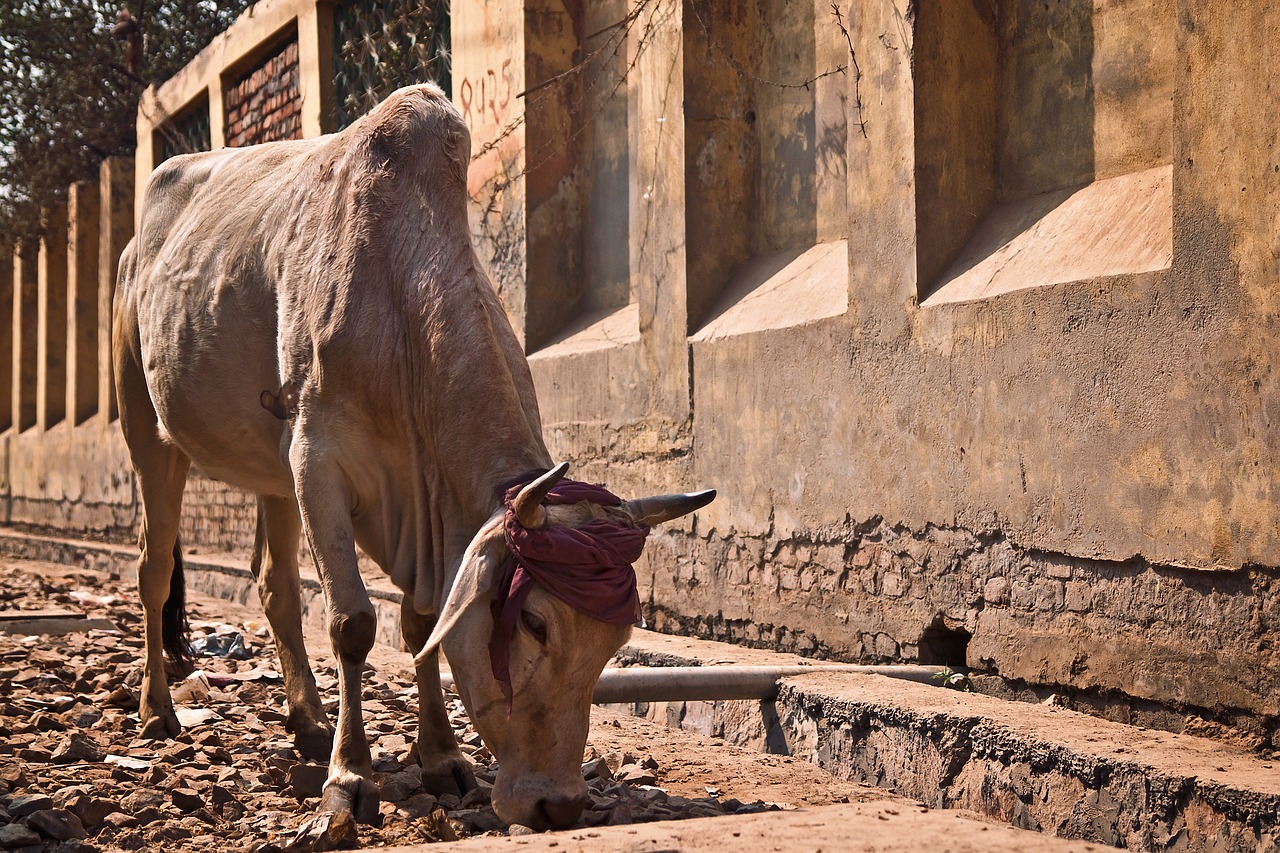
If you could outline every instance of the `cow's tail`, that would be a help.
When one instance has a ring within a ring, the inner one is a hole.
[[[189,643],[190,629],[186,611],[186,602],[184,568],[180,541],[175,541],[173,552],[174,563],[171,575],[169,593],[162,609],[162,641],[165,652],[176,673],[184,677],[193,670],[193,654]]]

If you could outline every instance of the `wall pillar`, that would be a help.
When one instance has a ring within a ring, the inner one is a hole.
[[[38,248],[35,239],[18,243],[13,252],[12,307],[11,425],[19,432],[35,425],[37,418],[37,322],[38,286],[37,263]]]
[[[14,275],[0,275],[0,354],[6,354],[11,360],[0,369],[0,432],[7,431],[13,422],[13,383],[14,297]],[[12,259],[16,250],[10,243],[0,244],[0,258]]]
[[[67,211],[65,205],[57,205],[46,213],[42,236],[39,241],[38,260],[37,387],[36,391],[37,425],[41,430],[49,429],[64,418],[66,401],[67,257]]]
[[[68,217],[67,300],[66,400],[65,410],[73,425],[81,424],[98,410],[98,309],[99,220],[100,212],[99,187],[96,181],[74,183],[69,189]]]
[[[118,417],[112,365],[112,310],[119,258],[134,233],[134,158],[114,157],[106,160],[100,166],[99,192],[100,212],[99,237],[97,339],[98,350],[97,365],[97,410],[104,414],[104,423]]]
[[[332,3],[327,0],[318,0],[301,9],[298,16],[298,60],[302,131],[304,139],[335,131],[333,53],[333,18]]]

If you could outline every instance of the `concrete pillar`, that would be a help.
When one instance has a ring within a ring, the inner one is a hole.
[[[49,429],[64,418],[66,401],[67,257],[67,213],[65,205],[58,205],[46,212],[38,253],[37,399],[37,426],[42,430]]]
[[[333,85],[333,8],[331,0],[318,0],[301,9],[298,16],[298,53],[302,132],[303,138],[311,138],[335,130],[334,90]]]
[[[155,129],[163,120],[165,115],[157,99],[155,86],[149,86],[140,96],[136,128],[136,146],[134,154],[135,165],[134,176],[134,215],[138,215],[147,180],[156,166],[159,150],[156,144]]]
[[[17,432],[35,426],[37,419],[37,372],[38,286],[37,263],[38,249],[37,242],[33,239],[21,242],[14,248],[12,286],[12,362],[11,385],[11,424]]]
[[[100,207],[98,182],[86,181],[73,184],[69,189],[68,215],[67,300],[66,400],[65,410],[73,426],[82,423],[98,410],[98,301],[99,227]]]
[[[119,259],[134,231],[134,158],[114,157],[104,161],[100,168],[99,194],[100,206],[97,335],[98,348],[97,369],[98,411],[107,415],[106,420],[114,420],[118,417],[112,365],[112,309]]]
[[[207,108],[209,112],[210,124],[210,150],[216,150],[226,147],[225,113],[225,96],[223,88],[223,80],[221,75],[215,75],[210,79],[207,91]]]
[[[13,365],[14,307],[13,290],[14,278],[11,274],[0,275],[0,357],[7,357],[11,360],[6,364],[0,363],[0,433],[8,430],[13,421]],[[14,250],[12,243],[0,243],[0,258],[14,258]]]
[[[632,298],[638,303],[643,375],[657,377],[650,414],[676,424],[687,422],[691,414],[688,347],[686,210],[684,30],[680,4],[672,0],[658,0],[651,14],[642,15],[635,31],[642,35],[629,41],[630,79],[644,82],[629,88],[629,126],[633,128],[635,152],[631,159],[631,263]]]

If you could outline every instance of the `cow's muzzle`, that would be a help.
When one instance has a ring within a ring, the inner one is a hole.
[[[576,823],[588,802],[588,796],[585,792],[579,795],[571,797],[549,797],[539,800],[536,806],[535,813],[540,822],[545,821],[545,826],[533,828],[559,830],[568,829]]]

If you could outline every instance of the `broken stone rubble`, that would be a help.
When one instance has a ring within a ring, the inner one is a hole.
[[[368,671],[364,688],[365,716],[381,799],[381,826],[354,826],[316,813],[327,766],[301,760],[284,728],[283,688],[266,631],[246,629],[240,636],[247,655],[199,657],[200,672],[186,679],[179,710],[185,729],[173,742],[156,743],[136,738],[142,645],[136,596],[123,582],[72,573],[60,582],[17,575],[0,579],[0,598],[10,607],[33,609],[54,602],[106,618],[122,628],[52,636],[0,635],[0,848],[54,851],[137,850],[180,844],[185,851],[301,851],[444,840],[514,831],[492,811],[491,793],[498,769],[455,696],[448,701],[449,716],[462,750],[475,761],[478,787],[464,796],[435,796],[422,789],[415,745],[417,718],[416,687],[409,678]],[[585,827],[758,811],[772,807],[710,797],[693,800],[668,795],[661,787],[662,769],[651,757],[617,753],[599,755],[590,749],[583,766],[591,797],[579,825]],[[336,682],[334,670],[318,667],[320,690],[332,693]],[[204,622],[193,609],[192,626],[227,636],[225,624]]]

